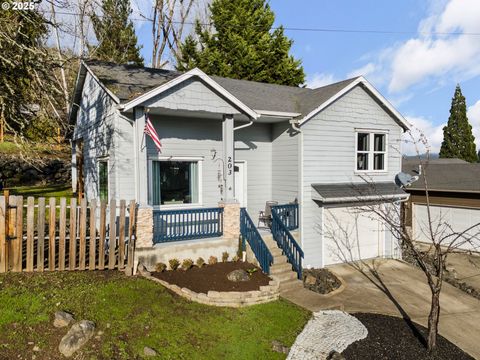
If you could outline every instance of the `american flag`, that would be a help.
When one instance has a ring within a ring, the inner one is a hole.
[[[159,136],[158,135],[147,113],[146,116],[146,124],[144,129],[144,133],[149,136],[153,141],[158,150],[158,152],[161,152],[161,147],[162,147]]]

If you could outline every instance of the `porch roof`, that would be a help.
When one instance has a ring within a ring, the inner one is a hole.
[[[380,182],[376,183],[339,183],[317,184],[312,184],[313,191],[312,194],[312,199],[327,204],[364,201],[387,200],[408,198],[409,195],[394,183],[392,182]]]

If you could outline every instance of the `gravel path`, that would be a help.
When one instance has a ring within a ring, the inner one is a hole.
[[[329,310],[327,311],[320,311],[313,314],[313,318],[306,325],[302,332],[297,338],[288,355],[287,360],[298,360],[325,359],[333,350],[341,353],[351,344],[356,341],[366,338],[368,333],[366,327],[356,318],[344,312],[337,310]]]

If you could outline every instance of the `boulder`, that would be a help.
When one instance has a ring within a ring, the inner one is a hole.
[[[332,351],[329,355],[327,359],[330,360],[346,360],[344,356],[336,351]]]
[[[75,320],[72,314],[69,313],[64,311],[56,311],[55,314],[54,322],[53,323],[54,327],[59,328],[65,327],[70,325]]]
[[[227,279],[234,282],[247,281],[251,280],[249,275],[245,270],[241,269],[238,269],[231,272],[227,275]]]
[[[65,357],[69,357],[73,355],[73,354],[87,343],[89,339],[93,337],[95,330],[95,324],[91,321],[87,320],[83,320],[79,322],[74,324],[67,333],[61,340],[59,346],[59,350]]]
[[[315,285],[317,280],[316,277],[310,274],[308,274],[304,276],[304,283],[307,285]]]
[[[145,346],[143,350],[143,352],[144,356],[149,357],[157,356],[157,352],[153,349],[149,347]]]

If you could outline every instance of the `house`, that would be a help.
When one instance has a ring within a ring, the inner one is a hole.
[[[421,242],[431,243],[427,229],[428,222],[427,199],[424,180],[424,175],[427,180],[428,198],[430,206],[430,215],[434,229],[443,227],[442,223],[450,225],[452,229],[445,229],[449,232],[462,232],[480,222],[480,163],[469,163],[460,159],[431,159],[420,164],[420,160],[412,159],[403,161],[403,172],[419,178],[405,189],[410,195],[409,199],[405,206],[405,217],[406,225],[411,228],[413,238]],[[477,234],[477,241],[462,243],[460,247],[466,250],[480,251],[480,228],[467,232],[471,235]]]
[[[247,209],[251,234],[257,234],[259,214],[270,200],[279,204],[275,214],[283,214],[282,220],[292,222],[285,228],[275,228],[274,239],[292,263],[300,267],[321,267],[342,261],[334,233],[341,231],[356,243],[351,259],[399,255],[395,241],[378,218],[364,217],[352,210],[360,201],[405,200],[408,195],[394,185],[394,178],[401,170],[401,135],[409,127],[401,114],[362,76],[314,89],[284,86],[209,76],[196,68],[186,73],[94,61],[81,64],[76,86],[70,121],[76,124],[73,140],[73,187],[88,199],[134,199],[140,204],[137,247],[149,248],[154,261],[165,260],[167,255],[184,251],[178,257],[196,257],[228,247],[232,255],[238,246],[237,240],[221,243],[227,238],[238,238],[239,207]],[[352,191],[352,185],[364,186],[366,176],[375,184],[379,193],[359,195]],[[161,140],[161,152],[144,132],[147,117],[151,120]]]

